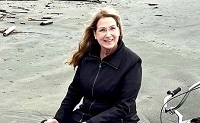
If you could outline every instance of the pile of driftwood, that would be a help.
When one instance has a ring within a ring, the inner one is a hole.
[[[2,21],[6,18],[16,19],[16,15],[19,13],[25,13],[23,14],[29,13],[30,10],[27,8],[11,5],[8,7],[12,7],[14,9],[18,9],[21,11],[16,11],[8,12],[7,10],[1,9],[0,10],[0,21]],[[41,26],[53,24],[53,22],[51,16],[43,16],[43,17],[39,19],[35,18],[28,18],[27,22],[28,21],[35,21],[40,22],[40,24]],[[4,36],[8,36],[9,34],[16,33],[35,33],[33,32],[22,32],[16,31],[16,26],[12,26],[6,29],[0,29],[0,33],[4,34],[2,35]],[[105,2],[106,4],[106,1],[94,0],[65,0],[68,1],[80,1],[91,2],[100,3]],[[49,3],[46,4],[45,7],[50,7],[50,6],[54,1],[55,0],[50,0]],[[56,13],[46,13],[49,15],[56,14],[60,15],[58,14],[64,14],[62,13],[54,12]],[[13,21],[9,21],[9,23],[15,24],[15,21],[11,20]],[[25,22],[20,22],[20,24],[25,24]]]
[[[3,9],[0,9],[0,21],[4,20],[5,16],[7,18],[15,18],[16,13],[28,13],[29,9],[28,9],[21,7],[13,6],[9,6],[12,7],[20,9],[25,10],[27,11],[15,11],[9,12]],[[16,33],[36,33],[34,32],[26,32],[16,31],[16,26],[12,26],[6,29],[0,29],[0,33],[4,34],[2,35],[4,36],[8,36],[9,34]],[[53,23],[53,21],[52,21],[50,16],[45,16],[40,19],[28,18],[28,21],[41,21],[40,24],[41,26],[48,25]],[[11,21],[9,22],[14,24],[15,22],[16,21]],[[20,22],[20,24],[25,24],[25,22]]]

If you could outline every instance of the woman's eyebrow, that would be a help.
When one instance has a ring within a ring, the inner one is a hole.
[[[112,25],[108,27],[114,27],[118,25]],[[105,27],[101,26],[103,27],[98,27],[101,28],[107,28]]]

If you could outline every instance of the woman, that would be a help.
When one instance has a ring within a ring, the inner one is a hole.
[[[132,51],[126,47],[122,40],[123,35],[121,21],[119,15],[112,9],[101,9],[95,16],[90,25],[86,29],[81,42],[79,43],[79,47],[73,56],[69,64],[74,66],[74,68],[78,67],[77,68],[74,78],[68,89],[67,95],[62,102],[60,107],[53,119],[48,119],[45,123],[113,123],[137,123],[139,120],[136,109],[136,98],[138,94],[141,84],[142,72],[141,64],[141,60],[139,56]],[[79,103],[83,97],[83,101],[78,109],[74,110],[75,106]]]

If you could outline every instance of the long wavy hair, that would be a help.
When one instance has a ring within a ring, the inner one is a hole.
[[[69,61],[70,62],[66,62],[70,65],[73,65],[74,69],[78,65],[81,59],[91,48],[96,41],[95,37],[94,36],[94,30],[95,32],[97,28],[97,24],[99,20],[100,19],[106,17],[112,17],[116,22],[116,23],[120,30],[120,35],[119,39],[122,39],[123,36],[122,31],[122,25],[120,17],[118,13],[112,8],[103,8],[99,10],[94,16],[88,27],[86,27],[85,31],[82,37],[80,42],[79,43],[77,51],[76,50],[72,57]]]

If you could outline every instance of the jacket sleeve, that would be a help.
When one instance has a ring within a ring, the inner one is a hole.
[[[111,122],[115,119],[123,119],[129,114],[136,114],[136,99],[141,86],[142,73],[141,60],[141,58],[136,64],[132,66],[126,74],[124,79],[122,81],[122,88],[121,93],[118,100],[113,107],[93,117],[86,122],[88,123],[104,123]],[[134,107],[134,109],[130,111],[130,107]]]
[[[82,97],[82,94],[81,93],[79,81],[80,77],[80,67],[78,67],[74,77],[72,83],[69,85],[67,94],[66,95],[62,102],[60,107],[57,112],[54,118],[58,120],[59,122],[60,123],[64,122],[67,117],[68,117],[75,107],[80,101]]]

